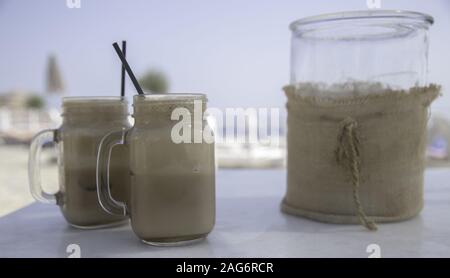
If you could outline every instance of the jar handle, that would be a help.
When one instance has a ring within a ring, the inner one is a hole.
[[[30,191],[32,196],[38,201],[43,203],[56,204],[57,200],[56,196],[60,193],[55,194],[51,194],[47,193],[43,190],[41,182],[40,167],[40,157],[41,151],[44,145],[49,143],[56,142],[56,138],[58,130],[48,129],[40,132],[33,138],[31,142],[29,155],[28,166],[28,172]]]
[[[110,165],[111,155],[113,147],[117,145],[121,145],[125,144],[125,137],[128,130],[124,129],[119,131],[114,131],[109,133],[103,137],[99,145],[97,159],[96,177],[97,185],[97,189],[98,199],[101,206],[105,211],[111,214],[116,215],[121,215],[126,216],[128,213],[127,207],[124,202],[120,202],[114,199],[111,194],[110,183],[109,184],[110,170],[109,172]]]

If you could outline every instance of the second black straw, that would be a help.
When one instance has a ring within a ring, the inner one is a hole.
[[[125,67],[126,66],[122,65],[121,70],[121,96],[124,97],[125,95]],[[122,52],[124,57],[126,58],[126,40],[122,41]]]
[[[144,93],[137,80],[127,61],[124,56],[117,42],[116,42],[112,44],[121,61],[130,78],[138,93],[138,94],[143,95]]]

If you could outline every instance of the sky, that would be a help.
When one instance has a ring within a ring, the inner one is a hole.
[[[289,82],[290,32],[288,28],[289,23],[302,17],[331,12],[367,9],[366,0],[316,0],[312,1],[292,0],[159,0],[81,0],[81,9],[68,9],[65,0],[0,0],[0,93],[15,89],[25,89],[41,92],[45,90],[45,68],[49,54],[56,54],[66,87],[67,95],[74,96],[120,95],[120,62],[111,45],[115,41],[127,40],[127,58],[136,75],[140,76],[150,69],[164,70],[169,79],[171,93],[207,93],[211,107],[283,107],[286,100],[281,88]],[[450,0],[381,0],[382,9],[399,9],[419,11],[433,15],[436,21],[430,32],[430,81],[444,85],[444,96],[435,103],[435,109],[450,110],[450,97],[446,97],[446,91],[450,86],[450,37]],[[127,80],[127,95],[133,95],[137,92]]]

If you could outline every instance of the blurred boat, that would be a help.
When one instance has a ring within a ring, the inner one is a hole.
[[[450,167],[449,142],[450,144],[450,125],[449,118],[445,115],[441,113],[435,113],[430,120],[428,130],[428,142],[426,150],[427,166],[430,167]]]
[[[0,143],[7,144],[29,144],[34,135],[44,129],[55,128],[60,124],[60,119],[59,112],[45,109],[12,109],[2,108],[0,111]]]
[[[238,143],[234,142],[232,143],[222,143],[216,144],[216,152],[218,167],[223,168],[278,168],[285,167],[286,163],[286,150],[284,146],[280,144],[279,146],[273,146],[269,144],[257,143]]]
[[[427,151],[426,153],[428,158],[433,159],[444,160],[449,158],[448,149],[448,145],[447,141],[444,137],[440,136],[436,136],[438,137],[433,138],[427,147]]]
[[[63,79],[55,55],[49,55],[47,62],[47,67],[45,76],[46,84],[46,94],[41,94],[28,90],[17,89],[6,92],[0,93],[0,143],[7,144],[28,144],[36,133],[44,129],[55,128],[61,123],[61,119],[59,110],[61,105],[61,97],[65,91]]]

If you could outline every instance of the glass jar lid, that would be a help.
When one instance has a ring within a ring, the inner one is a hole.
[[[426,29],[433,24],[434,20],[432,16],[418,12],[397,10],[364,10],[362,11],[351,11],[326,14],[308,17],[292,22],[289,26],[294,35],[307,39],[344,40],[359,40],[396,38],[410,35],[418,29]]]

